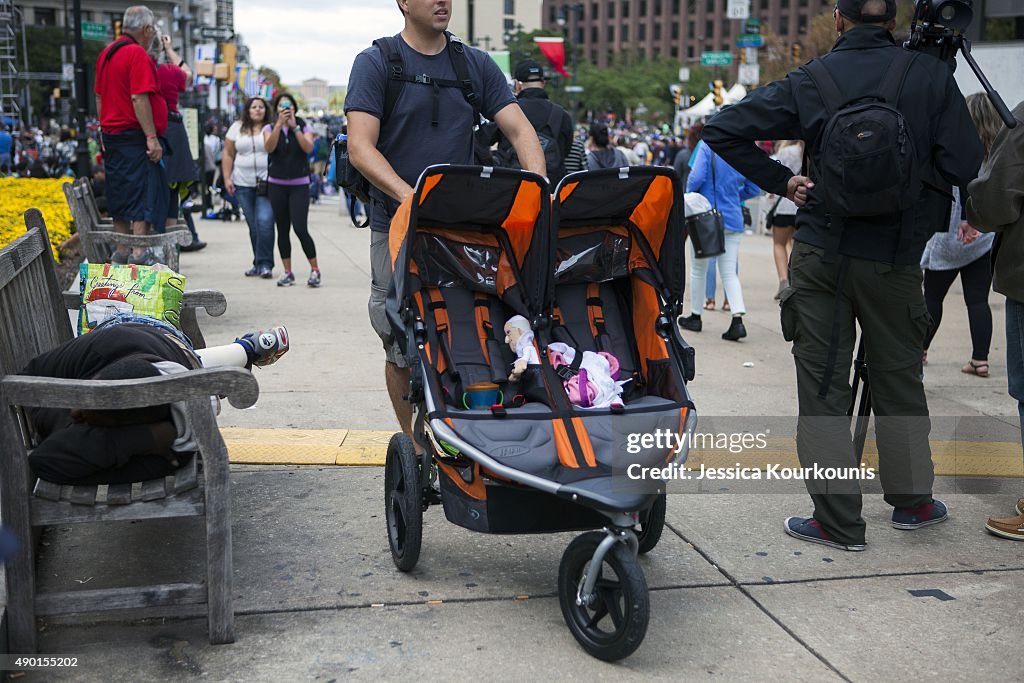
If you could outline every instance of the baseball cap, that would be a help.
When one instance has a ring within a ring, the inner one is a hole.
[[[885,0],[885,12],[883,15],[873,14],[864,14],[862,11],[864,6],[870,0],[838,0],[837,5],[839,13],[846,17],[852,21],[860,23],[881,23],[894,19],[896,15],[896,4],[895,0]]]
[[[520,82],[539,81],[545,80],[542,67],[535,61],[531,59],[527,59],[519,62],[516,66],[514,74],[514,78]]]

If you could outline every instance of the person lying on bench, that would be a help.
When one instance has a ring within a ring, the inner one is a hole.
[[[34,475],[51,483],[74,485],[123,484],[168,476],[194,456],[198,447],[185,417],[184,404],[166,404],[156,406],[118,410],[73,410],[50,408],[31,408],[26,411],[41,441],[28,458]],[[186,336],[172,326],[150,317],[121,313],[91,331],[31,360],[21,374],[66,379],[115,380],[161,376],[200,368],[265,366],[275,362],[290,348],[287,332],[283,326],[247,333],[230,344],[194,351]]]

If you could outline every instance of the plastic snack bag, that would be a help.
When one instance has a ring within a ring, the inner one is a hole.
[[[82,296],[82,305],[79,312],[79,333],[84,334],[119,312],[130,312],[155,318],[171,324],[180,329],[180,317],[182,296],[184,291],[185,277],[163,266],[145,266],[83,263],[80,267],[80,289]]]

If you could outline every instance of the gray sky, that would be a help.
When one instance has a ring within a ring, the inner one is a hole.
[[[404,24],[395,0],[238,0],[235,4],[235,29],[249,45],[254,66],[268,66],[277,70],[286,85],[296,85],[306,78],[319,77],[334,85],[346,85],[353,60],[358,53],[370,45],[375,38],[399,32]]]

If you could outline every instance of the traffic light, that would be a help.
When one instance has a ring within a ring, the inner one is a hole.
[[[122,34],[122,19],[114,19],[112,23],[113,35],[114,40],[117,40]]]
[[[802,48],[801,44],[797,42],[791,45],[791,53],[793,61],[798,63],[802,61]]]
[[[724,103],[724,99],[722,94],[722,90],[724,85],[723,81],[716,79],[713,84],[713,99],[716,106],[720,106]]]

